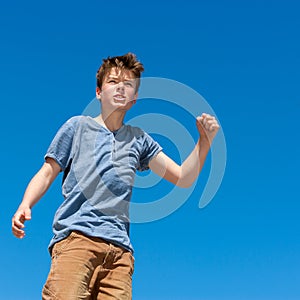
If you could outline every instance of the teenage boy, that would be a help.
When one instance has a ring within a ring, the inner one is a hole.
[[[22,201],[12,220],[12,229],[15,237],[24,238],[24,222],[31,219],[31,209],[42,197],[60,172],[64,172],[62,189],[64,200],[55,215],[53,225],[54,236],[49,245],[52,260],[50,272],[42,293],[44,299],[60,299],[64,300],[87,299],[110,299],[129,300],[132,296],[132,277],[134,266],[133,250],[129,237],[129,217],[128,212],[134,178],[136,170],[145,170],[149,168],[160,176],[180,187],[188,187],[194,182],[201,170],[212,142],[219,128],[216,118],[208,114],[203,114],[195,120],[200,136],[194,149],[180,167],[164,153],[158,143],[142,130],[122,123],[126,113],[136,102],[141,74],[144,70],[143,66],[131,52],[122,56],[110,57],[104,60],[97,73],[96,95],[101,104],[101,114],[95,118],[84,116],[77,116],[70,119],[60,128],[47,151],[44,164],[30,182],[26,190]]]

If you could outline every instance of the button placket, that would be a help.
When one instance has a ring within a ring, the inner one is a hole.
[[[112,140],[112,154],[113,162],[115,160],[116,146],[116,141],[113,135]]]

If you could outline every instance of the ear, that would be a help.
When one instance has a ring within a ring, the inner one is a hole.
[[[96,98],[99,100],[101,100],[101,91],[99,87],[96,87]]]
[[[138,91],[134,96],[134,98],[132,102],[134,103],[132,104],[135,104],[137,100],[138,96]]]

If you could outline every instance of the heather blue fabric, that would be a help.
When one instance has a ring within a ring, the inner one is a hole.
[[[55,215],[53,225],[54,236],[49,245],[49,249],[58,241],[68,236],[71,231],[77,230],[88,236],[99,237],[133,252],[129,236],[129,204],[136,170],[146,170],[151,159],[161,151],[160,145],[141,129],[124,124],[118,131],[112,132],[99,124],[90,117],[82,116],[77,116],[70,119],[60,128],[48,149],[45,157],[54,158],[64,172],[62,190],[64,200]]]

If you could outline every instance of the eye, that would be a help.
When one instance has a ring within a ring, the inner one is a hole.
[[[112,79],[111,79],[107,82],[110,83],[116,83],[116,80]]]
[[[124,83],[126,86],[133,87],[133,83],[130,81],[125,81]]]

